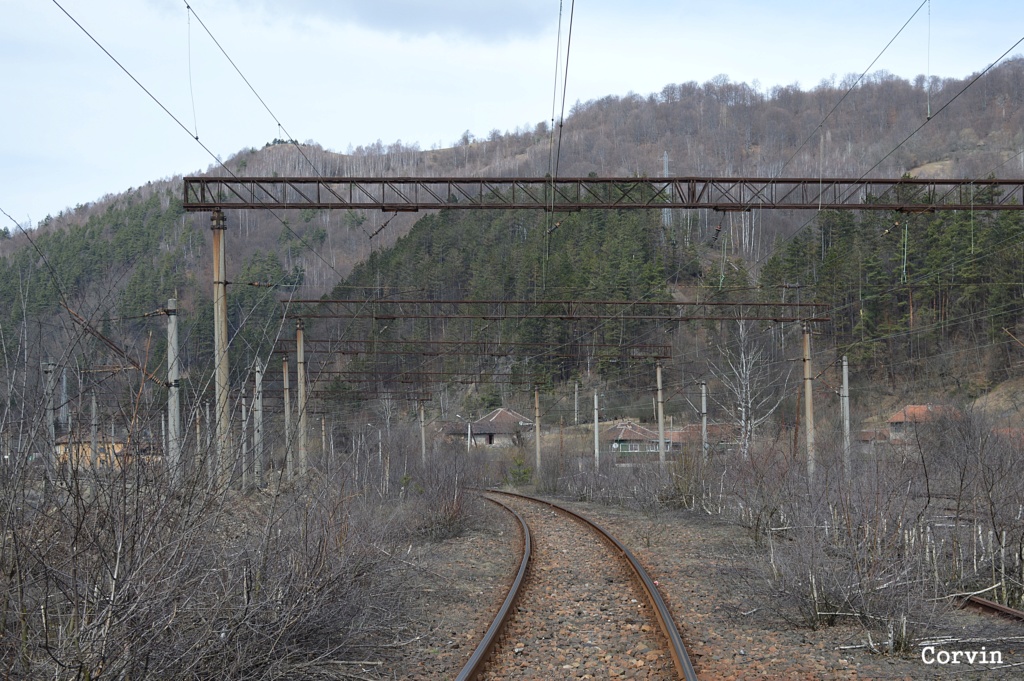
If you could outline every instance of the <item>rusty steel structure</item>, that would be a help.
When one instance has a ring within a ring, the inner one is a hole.
[[[553,353],[551,344],[543,343],[494,340],[467,340],[463,341],[445,340],[368,339],[353,340],[304,339],[304,343],[312,349],[338,355],[366,355],[407,356],[414,355],[428,357],[445,356],[468,350],[475,356],[503,357],[518,352],[535,352],[548,357],[571,356]],[[623,351],[632,357],[652,359],[671,359],[671,346],[662,344],[632,344],[586,343],[586,347],[601,350],[612,350]],[[293,339],[281,338],[276,345],[281,352],[291,351],[297,342]],[[381,349],[393,347],[405,349]]]
[[[226,406],[228,359],[224,304],[223,248],[218,248],[225,224],[223,211],[230,209],[284,210],[289,209],[371,209],[397,213],[447,209],[525,209],[566,212],[588,209],[711,209],[719,211],[782,210],[858,210],[924,212],[965,210],[991,211],[1024,209],[1024,180],[928,180],[905,177],[896,179],[675,177],[671,178],[467,178],[224,177],[212,176],[184,178],[183,208],[188,212],[212,212],[211,227],[214,233],[215,338],[218,450],[226,450],[228,439]],[[301,308],[287,315],[294,318],[403,319],[478,319],[483,320],[528,319],[588,322],[604,320],[672,322],[745,319],[778,322],[828,322],[813,305],[752,303],[626,303],[610,301],[486,301],[488,309],[466,309],[471,301],[455,301],[446,309],[435,301],[357,301],[301,301]],[[304,413],[306,399],[300,394],[300,414]],[[548,306],[526,310],[525,303]]]
[[[445,209],[529,209],[553,212],[595,209],[711,209],[721,211],[747,211],[755,209],[820,210],[829,209],[920,212],[970,210],[1021,210],[1024,206],[1024,180],[968,179],[782,178],[731,177],[613,178],[513,178],[407,177],[377,178],[319,177],[236,177],[199,176],[184,178],[184,210],[193,212],[234,209],[369,209],[398,212]]]
[[[616,357],[610,361],[649,362],[672,359],[671,345],[648,342],[621,344],[600,342],[587,327],[610,321],[637,321],[670,324],[692,321],[749,319],[777,322],[824,322],[823,304],[812,303],[711,302],[584,300],[458,300],[394,298],[390,299],[319,299],[282,301],[288,317],[299,319],[338,319],[348,324],[367,322],[374,324],[399,320],[463,320],[485,322],[537,320],[554,320],[580,324],[570,338],[559,344],[476,339],[444,340],[374,337],[302,340],[321,356],[320,367],[310,372],[317,380],[341,380],[361,393],[367,390],[405,392],[410,384],[421,388],[446,384],[475,384],[483,380],[515,385],[534,385],[545,381],[530,372],[491,371],[479,367],[467,369],[434,364],[438,358],[461,358],[465,355],[503,357],[524,352],[546,360],[577,357],[581,350],[594,353],[614,353]],[[330,358],[359,357],[375,359],[370,364],[330,367]],[[275,351],[287,353],[299,350],[299,339],[280,338]],[[401,366],[402,358],[416,359],[415,368]]]
[[[385,390],[372,391],[361,388],[358,392],[361,398],[371,399],[386,398],[402,401],[417,402],[430,402],[433,398],[433,394],[425,392],[418,393],[414,392],[403,392],[396,390]],[[333,393],[329,390],[322,390],[310,389],[309,396],[315,398],[337,397],[337,393]],[[283,391],[278,389],[266,391],[266,396],[275,400],[283,398]],[[311,414],[330,413],[329,410],[315,409],[309,406]]]
[[[321,370],[316,376],[335,377],[353,383],[367,383],[377,386],[390,383],[419,385],[425,383],[479,384],[486,379],[502,379],[511,384],[535,386],[539,380],[537,376],[528,374],[519,375],[511,372],[436,371],[400,370],[383,371],[369,370]]]
[[[608,320],[681,322],[690,321],[732,321],[739,319],[780,322],[828,322],[829,318],[818,315],[827,305],[812,303],[729,302],[719,301],[686,302],[676,301],[623,301],[545,300],[541,301],[519,300],[491,300],[325,299],[293,300],[288,302],[288,316],[298,319],[323,318],[387,321],[398,319],[472,319],[484,321],[519,320],[598,321]]]

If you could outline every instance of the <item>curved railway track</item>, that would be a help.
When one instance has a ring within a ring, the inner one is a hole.
[[[523,555],[518,572],[497,616],[457,679],[463,681],[490,679],[609,678],[628,674],[631,678],[697,680],[696,675],[668,608],[648,574],[627,548],[598,525],[552,502],[491,490],[484,497],[506,509],[517,518],[522,535]]]

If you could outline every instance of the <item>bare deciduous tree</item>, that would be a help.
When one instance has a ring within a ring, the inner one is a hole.
[[[710,371],[722,384],[731,399],[721,404],[732,416],[737,426],[740,453],[743,458],[748,458],[757,429],[770,419],[783,401],[791,370],[779,370],[753,322],[739,319],[735,325],[736,333],[734,339],[723,346],[721,362],[709,364]]]

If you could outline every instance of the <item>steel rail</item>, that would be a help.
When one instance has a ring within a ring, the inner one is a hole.
[[[982,598],[976,595],[972,595],[964,598],[960,607],[964,609],[969,608],[989,614],[993,614],[1024,622],[1024,612],[990,600]]]
[[[591,528],[607,543],[625,558],[646,595],[661,629],[669,643],[669,650],[677,673],[686,681],[699,681],[670,611],[659,591],[644,567],[626,546],[597,523],[569,509],[550,501],[515,493],[496,490],[486,490],[490,494],[499,494],[527,500],[542,504],[571,517]]]
[[[525,520],[513,509],[497,500],[486,497],[484,498],[501,507],[510,513],[519,521],[523,544],[523,554],[516,577],[497,615],[468,661],[456,678],[456,681],[470,681],[476,679],[484,670],[488,661],[504,630],[506,624],[512,615],[514,606],[520,595],[522,586],[525,582],[532,556],[532,545],[529,527]]]

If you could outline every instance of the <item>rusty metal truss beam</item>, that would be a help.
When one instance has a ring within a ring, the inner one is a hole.
[[[536,209],[548,211],[576,211],[586,209],[639,209],[666,208],[744,211],[759,209],[819,210],[828,209],[885,210],[920,212],[956,210],[1021,210],[1024,206],[1024,180],[971,179],[951,180],[905,178],[896,179],[705,177],[647,178],[470,178],[445,177],[423,178],[399,177],[392,178],[294,177],[286,178],[205,176],[184,178],[184,210],[192,212],[232,209],[370,209],[399,212],[442,209]]]
[[[501,379],[514,384],[534,384],[542,378],[539,374],[535,375],[506,372],[464,372],[448,371],[440,372],[418,371],[398,371],[344,370],[328,371],[318,372],[321,377],[335,377],[348,383],[360,383],[381,384],[394,383],[403,384],[444,383],[477,384],[495,379]]]
[[[288,316],[297,319],[324,318],[388,321],[399,319],[469,319],[489,321],[540,319],[566,321],[606,321],[610,320],[678,322],[711,320],[716,321],[733,321],[738,319],[781,322],[827,322],[830,318],[820,316],[820,311],[828,306],[813,303],[699,302],[576,301],[568,300],[535,301],[513,300],[382,300],[337,299],[288,301]]]
[[[473,341],[399,340],[383,338],[360,340],[307,339],[303,340],[306,347],[316,351],[344,355],[427,356],[427,357],[471,354],[475,356],[505,357],[518,351],[522,352],[542,354],[546,357],[575,357],[575,354],[555,354],[551,343],[540,343],[500,341]],[[600,350],[613,350],[626,353],[632,357],[651,359],[671,359],[671,346],[662,344],[626,344],[594,343],[578,340],[566,342],[566,346]],[[282,338],[277,345],[278,351],[294,351],[296,339]]]
[[[408,392],[370,389],[361,386],[353,391],[361,399],[378,399],[382,398],[413,402],[429,402],[433,400],[433,393],[423,392]],[[321,399],[338,397],[339,393],[326,389],[314,389],[309,389],[308,396],[313,399]],[[264,399],[271,399],[276,402],[283,399],[283,390],[278,390],[264,392]],[[314,414],[323,412],[310,412]]]

